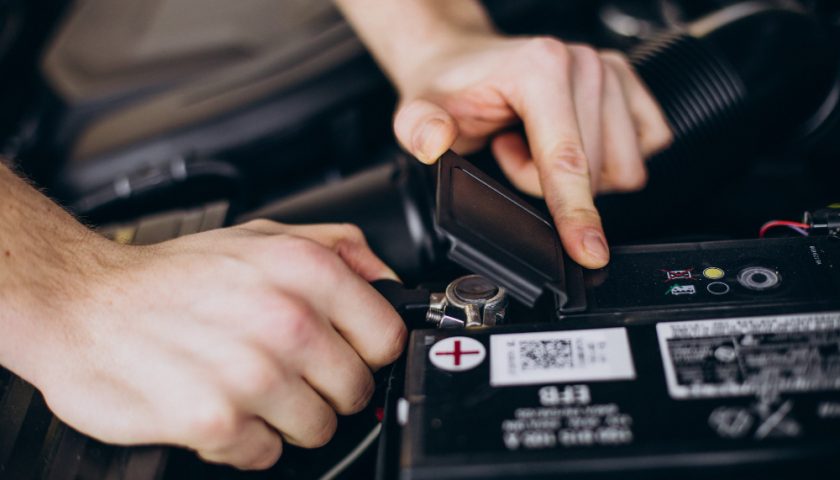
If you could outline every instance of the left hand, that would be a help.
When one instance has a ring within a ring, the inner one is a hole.
[[[451,49],[440,52],[397,81],[402,97],[394,123],[395,133],[402,146],[423,162],[434,163],[449,147],[460,153],[474,151],[489,141],[501,168],[516,187],[532,195],[545,197],[567,252],[580,264],[589,268],[599,268],[607,263],[609,256],[600,219],[592,199],[595,193],[639,190],[647,183],[644,159],[670,144],[672,135],[659,108],[623,55],[615,52],[600,52],[586,45],[568,44],[552,38],[508,38],[494,35],[466,38]],[[525,136],[508,129],[521,121],[524,125]]]

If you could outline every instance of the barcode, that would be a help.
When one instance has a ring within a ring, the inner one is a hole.
[[[626,332],[623,328],[533,332],[490,335],[491,385],[500,386],[581,381],[614,380],[628,380],[636,377]]]
[[[568,368],[573,367],[572,345],[570,340],[566,339],[553,339],[549,340],[527,340],[519,342],[519,350],[520,368],[522,371],[529,370]]]

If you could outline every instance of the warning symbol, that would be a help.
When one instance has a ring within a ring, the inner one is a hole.
[[[790,416],[793,406],[793,400],[788,400],[779,405],[761,400],[748,409],[743,407],[729,407],[725,406],[719,407],[712,412],[709,418],[709,425],[723,438],[742,438],[752,433],[752,437],[759,440],[770,437],[785,437],[792,438],[800,436],[802,432],[802,428],[798,421]]]
[[[694,280],[698,278],[693,274],[693,267],[688,269],[672,270],[661,270],[666,276],[665,283],[678,280]]]
[[[751,413],[746,408],[732,407],[719,407],[711,413],[709,420],[709,424],[721,437],[728,438],[741,438],[748,434],[755,421]]]
[[[429,358],[432,364],[441,369],[448,371],[463,371],[471,369],[482,363],[486,355],[486,350],[483,344],[472,338],[459,336],[442,339],[434,344],[429,352]]]
[[[674,284],[667,290],[665,294],[668,295],[678,296],[681,295],[693,295],[696,293],[696,289],[694,285],[686,285]]]

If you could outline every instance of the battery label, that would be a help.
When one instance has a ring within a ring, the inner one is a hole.
[[[592,447],[625,445],[633,442],[632,417],[622,411],[616,403],[571,406],[556,408],[549,407],[523,408],[515,409],[514,418],[504,420],[501,426],[503,443],[508,450],[528,450],[549,449],[559,447]]]
[[[840,312],[659,323],[656,327],[669,393],[673,399],[708,398],[826,390],[840,390]]]
[[[631,380],[636,377],[626,331],[623,327],[602,329],[490,335],[490,383],[494,386],[505,386],[550,383],[559,383],[613,380]]]

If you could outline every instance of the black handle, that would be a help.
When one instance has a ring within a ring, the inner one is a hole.
[[[398,312],[402,314],[414,311],[428,309],[430,293],[429,290],[420,288],[412,289],[407,288],[401,283],[397,281],[388,279],[374,280],[371,284],[383,297],[391,303]]]

